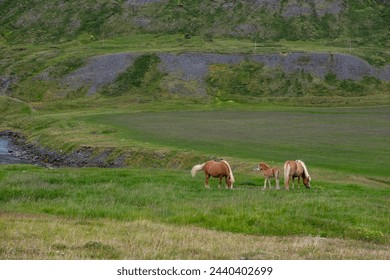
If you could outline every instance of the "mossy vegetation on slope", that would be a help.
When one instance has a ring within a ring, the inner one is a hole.
[[[293,40],[341,39],[350,41],[356,44],[371,44],[388,45],[388,27],[390,8],[386,2],[369,0],[327,1],[312,0],[300,1],[250,1],[195,1],[191,0],[147,1],[137,1],[137,6],[126,0],[112,1],[64,1],[56,0],[48,2],[41,0],[33,1],[15,0],[7,0],[0,3],[3,16],[0,21],[1,35],[8,43],[25,42],[55,42],[74,39],[81,36],[87,40],[93,40],[140,33],[157,33],[164,34],[181,33],[190,36],[203,36],[209,40],[216,36],[227,36],[239,38],[250,38],[257,41],[286,39]]]
[[[118,96],[127,94],[134,95],[143,95],[146,97],[155,96],[161,92],[160,85],[161,81],[164,76],[157,68],[160,61],[160,58],[154,53],[142,55],[135,59],[134,63],[123,72],[118,75],[114,83],[104,88],[101,93],[105,96]]]
[[[390,83],[382,81],[372,77],[365,77],[361,80],[339,80],[334,73],[327,73],[324,80],[311,73],[300,71],[288,73],[279,68],[272,68],[264,66],[263,64],[249,61],[244,61],[235,65],[220,64],[211,66],[207,79],[208,88],[210,94],[221,100],[226,100],[233,99],[241,102],[246,99],[257,100],[253,97],[259,98],[264,97],[291,97],[314,96],[329,96],[356,97],[386,93],[390,93]]]

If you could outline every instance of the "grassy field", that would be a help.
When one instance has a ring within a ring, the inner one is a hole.
[[[168,76],[159,70],[159,53],[274,54],[285,56],[293,52],[344,54],[360,57],[379,70],[389,65],[390,58],[388,32],[389,6],[382,1],[351,0],[340,3],[312,3],[309,15],[303,9],[293,17],[286,16],[290,6],[293,14],[302,1],[279,1],[280,7],[275,10],[245,1],[171,1],[138,6],[129,5],[127,1],[0,1],[4,17],[0,17],[0,130],[13,130],[26,136],[27,142],[61,153],[70,153],[87,146],[97,153],[108,149],[114,151],[108,161],[120,155],[126,156],[126,167],[115,169],[81,168],[46,168],[29,165],[0,165],[0,259],[390,259],[389,209],[390,205],[389,174],[390,151],[388,144],[390,107],[389,82],[368,77],[358,80],[340,80],[329,72],[323,79],[304,72],[289,73],[248,61],[232,66],[211,64],[204,85],[208,96],[182,95],[170,92],[166,86],[181,78],[178,72]],[[63,83],[66,76],[85,65],[93,56],[123,52],[144,53],[111,83],[93,95],[86,97],[86,88],[72,89]],[[264,179],[251,171],[260,160],[280,168],[286,159],[301,159],[305,161],[313,178],[312,190],[260,191]],[[203,174],[193,179],[188,172],[193,165],[212,158],[225,158],[231,163],[237,181],[234,190],[216,189],[217,181],[211,180],[212,190],[205,190]],[[197,85],[190,81],[182,89],[196,89]],[[328,13],[328,8],[336,9],[339,4],[341,10]]]
[[[322,108],[254,107],[227,103],[223,105],[183,105],[178,112],[179,103],[159,105],[135,105],[130,109],[106,110],[90,109],[83,111],[60,111],[49,106],[46,112],[30,112],[24,117],[18,112],[19,118],[7,118],[3,123],[25,130],[32,139],[53,147],[71,148],[86,144],[94,146],[113,147],[123,151],[136,147],[157,152],[158,158],[129,158],[130,168],[110,169],[87,168],[79,169],[64,168],[50,169],[26,165],[0,166],[0,228],[5,232],[0,249],[0,259],[26,259],[119,259],[123,258],[168,259],[237,259],[241,258],[308,259],[389,259],[389,180],[386,165],[389,161],[389,150],[385,142],[389,133],[387,121],[389,107]],[[301,158],[306,162],[313,179],[312,190],[274,191],[259,191],[264,179],[251,170],[259,159],[281,167],[283,160]],[[235,190],[216,189],[217,181],[211,180],[211,190],[205,189],[203,173],[191,178],[189,170],[198,158],[226,158],[231,162],[236,179]],[[163,166],[165,156],[179,153],[184,164],[176,166]],[[285,124],[287,120],[294,121],[292,127]],[[155,231],[163,232],[156,237]]]
[[[283,164],[284,160],[300,158],[317,167],[323,167],[333,170],[352,172],[368,175],[383,176],[388,175],[387,164],[390,158],[387,139],[390,135],[390,130],[388,125],[389,107],[376,107],[374,108],[325,108],[319,109],[311,108],[290,110],[234,111],[157,112],[130,114],[103,114],[87,118],[92,122],[110,125],[117,128],[118,136],[122,139],[131,139],[164,147],[187,149],[221,157],[234,157],[251,161],[261,160]]]
[[[258,175],[236,174],[238,184],[234,190],[217,190],[215,180],[211,191],[203,188],[203,177],[192,179],[187,170],[145,169],[48,169],[22,165],[1,167],[1,212],[0,227],[4,233],[1,244],[1,258],[71,258],[95,258],[99,259],[134,258],[161,258],[165,259],[188,258],[287,258],[335,258],[388,259],[389,240],[388,219],[388,185],[374,184],[370,187],[354,184],[342,184],[318,182],[314,190],[260,192]],[[238,244],[244,244],[241,249],[232,251]],[[164,235],[155,235],[154,230],[162,231]],[[228,237],[225,242],[212,240]],[[177,251],[178,244],[173,239],[184,245]],[[129,243],[133,235],[136,241]],[[204,238],[212,243],[205,243]],[[263,248],[268,241],[273,241]],[[243,237],[239,243],[234,242]]]

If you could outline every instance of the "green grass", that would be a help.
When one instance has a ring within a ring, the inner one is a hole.
[[[124,114],[103,114],[86,118],[91,122],[108,125],[116,127],[119,138],[136,140],[140,143],[146,143],[160,147],[166,147],[190,150],[217,157],[232,157],[253,162],[261,160],[281,164],[288,159],[302,159],[311,166],[337,171],[375,176],[388,176],[387,164],[390,160],[387,139],[389,134],[388,123],[389,107],[374,107],[372,108],[333,108],[287,109],[256,111],[203,111],[181,112],[152,112]]]
[[[335,74],[327,74],[324,80],[316,76],[309,73],[303,72],[286,73],[281,69],[270,68],[258,63],[248,61],[244,61],[236,65],[211,65],[207,78],[208,92],[209,94],[221,100],[251,100],[255,101],[258,97],[278,98],[283,97],[293,99],[292,97],[298,99],[305,96],[312,96],[317,98],[324,97],[333,97],[337,96],[348,97],[358,97],[386,93],[390,93],[390,84],[374,78],[366,77],[359,81],[345,80],[338,80]]]
[[[204,179],[202,175],[193,179],[187,170],[145,169],[57,169],[51,170],[29,166],[1,166],[0,187],[1,206],[0,211],[5,212],[39,214],[47,214],[72,218],[94,219],[99,218],[128,221],[145,220],[182,226],[190,225],[214,230],[255,235],[282,236],[315,236],[354,239],[385,243],[389,242],[388,215],[388,187],[369,187],[353,184],[330,184],[318,181],[312,190],[276,191],[261,192],[259,176],[236,173],[236,186],[234,190],[216,189],[217,181],[211,180],[212,189],[208,190],[204,188]]]
[[[130,168],[110,169],[89,168],[77,169],[66,168],[49,169],[27,165],[0,166],[0,214],[0,228],[17,227],[21,240],[17,241],[13,233],[7,229],[0,249],[0,258],[88,259],[153,258],[161,259],[182,258],[264,258],[289,259],[312,258],[317,259],[328,258],[387,259],[389,255],[381,251],[389,247],[389,185],[387,168],[389,157],[386,139],[388,107],[319,108],[259,107],[231,103],[211,104],[182,104],[182,111],[178,111],[179,103],[161,104],[133,104],[131,108],[119,107],[120,112],[112,113],[112,109],[90,109],[78,112],[54,109],[44,112],[34,112],[5,121],[12,127],[18,124],[32,139],[49,146],[71,150],[85,144],[97,147],[114,147],[119,151],[131,151]],[[261,191],[263,178],[251,170],[257,161],[263,160],[280,167],[286,158],[300,158],[305,160],[313,178],[311,190]],[[193,179],[189,173],[190,167],[205,158],[226,156],[233,167],[236,181],[234,190],[217,189],[218,180],[210,179],[211,190],[204,189],[204,176],[201,172]],[[212,246],[218,246],[220,238],[230,240],[220,248],[229,248],[230,254],[216,248],[212,252],[198,249],[204,242],[205,235]],[[295,121],[293,126],[275,128],[275,124],[283,124],[286,119]],[[125,235],[137,240],[137,245],[128,245],[123,239]],[[57,225],[55,235],[47,236],[47,231],[53,232],[53,225]],[[33,229],[40,235],[32,235],[24,229]],[[156,231],[165,233],[163,237],[154,237]],[[178,240],[179,247],[172,244],[171,239]],[[67,224],[71,231],[64,229]]]
[[[137,94],[137,89],[141,89],[143,95],[149,96],[153,96],[159,92],[159,85],[164,75],[157,70],[157,66],[160,61],[159,57],[155,54],[145,54],[136,59],[135,60],[132,66],[122,73],[119,74],[114,83],[114,84],[106,86],[103,90],[102,94],[106,96],[118,96],[126,94],[130,94],[132,95]],[[147,87],[147,91],[143,89]]]
[[[1,38],[11,43],[19,42],[40,43],[44,42],[67,41],[77,38],[90,41],[141,34],[179,34],[183,37],[190,38],[197,36],[213,41],[214,37],[222,37],[249,38],[254,41],[276,41],[281,39],[310,41],[322,39],[343,40],[352,40],[356,45],[369,44],[386,46],[387,25],[389,14],[389,6],[369,1],[350,0],[343,3],[344,8],[340,13],[319,15],[315,12],[289,17],[283,15],[284,8],[288,6],[290,1],[282,1],[275,11],[251,3],[239,2],[227,7],[213,1],[196,1],[182,0],[178,6],[178,1],[171,1],[140,6],[130,6],[123,3],[126,1],[111,2],[101,1],[85,1],[81,4],[75,0],[66,2],[54,1],[49,5],[43,0],[26,3],[25,1],[8,1],[1,2],[0,7],[6,15],[0,21],[2,27]],[[316,8],[321,6],[326,7],[328,3],[323,3]],[[146,26],[143,22],[149,22]]]
[[[389,55],[385,47],[368,45],[355,48],[329,40],[305,41],[285,41],[256,43],[244,38],[217,37],[211,41],[205,41],[200,35],[185,39],[179,34],[133,34],[129,36],[119,36],[102,40],[88,41],[78,38],[71,41],[34,44],[27,43],[14,45],[0,42],[2,64],[0,70],[6,76],[17,77],[18,82],[9,88],[8,94],[14,98],[33,103],[47,103],[54,100],[67,101],[85,96],[85,89],[73,91],[65,87],[62,83],[63,77],[85,64],[88,58],[98,55],[123,52],[139,52],[144,54],[134,63],[146,63],[145,57],[154,58],[147,69],[135,65],[119,76],[115,82],[100,90],[99,94],[109,97],[124,95],[134,96],[132,102],[148,102],[153,99],[172,98],[172,93],[167,91],[165,83],[169,83],[169,79],[176,79],[175,74],[171,74],[168,80],[163,80],[164,74],[159,71],[156,53],[163,52],[197,52],[255,54],[303,52],[348,53],[365,59],[374,66],[380,67],[388,64]],[[224,65],[225,71],[215,71],[208,74],[207,93],[218,100],[233,100],[244,103],[276,102],[280,104],[337,105],[360,105],[389,104],[389,83],[366,77],[360,81],[336,81],[329,77],[324,81],[317,77],[306,73],[297,73],[289,74],[254,63],[243,62],[239,65],[232,67]],[[182,81],[182,85],[195,95],[197,91],[191,83]],[[131,76],[136,74],[137,83],[132,82]],[[211,69],[219,69],[215,64]]]

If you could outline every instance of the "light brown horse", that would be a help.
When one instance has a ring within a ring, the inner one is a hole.
[[[264,182],[264,186],[262,190],[266,190],[267,188],[266,184],[268,180],[269,185],[269,189],[271,189],[272,188],[271,183],[271,178],[275,178],[276,184],[276,190],[280,189],[279,184],[279,176],[280,172],[279,168],[275,167],[272,168],[267,164],[263,162],[260,162],[257,169],[254,169],[259,172],[262,171],[263,174],[265,178]]]
[[[301,177],[306,188],[310,188],[311,186],[310,187],[311,178],[309,174],[306,166],[304,162],[300,160],[289,160],[285,162],[284,167],[284,178],[285,186],[286,190],[289,190],[289,184],[291,179],[292,181],[292,187],[294,190],[294,183],[295,177],[298,177],[298,188],[300,188],[300,179]]]
[[[205,174],[205,186],[206,188],[210,188],[208,181],[209,181],[210,176],[217,178],[219,178],[219,183],[218,188],[222,187],[221,186],[221,182],[223,177],[225,177],[226,187],[226,188],[231,189],[233,188],[234,178],[233,173],[230,166],[227,161],[223,160],[219,161],[208,161],[202,164],[200,164],[196,165],[192,168],[191,173],[194,178],[196,174],[196,172],[203,170]]]

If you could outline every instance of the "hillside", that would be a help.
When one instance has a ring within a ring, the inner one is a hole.
[[[88,0],[84,2],[56,0],[49,2],[45,1],[3,0],[0,4],[0,8],[3,15],[0,20],[2,38],[10,43],[18,42],[33,43],[50,41],[55,42],[90,36],[94,40],[118,36],[151,33],[169,34],[182,33],[189,37],[197,35],[209,40],[216,36],[226,36],[238,38],[248,38],[259,41],[284,39],[289,40],[298,40],[339,39],[351,41],[355,44],[371,44],[388,45],[390,11],[388,1],[380,0],[333,0],[329,1],[311,0],[220,0],[216,1],[168,0],[140,0],[94,1]]]
[[[261,102],[266,98],[286,99],[299,96],[316,97],[309,99],[308,103],[318,103],[317,97],[345,97],[359,98],[369,96],[369,104],[388,104],[390,72],[389,34],[390,8],[386,1],[339,0],[329,1],[306,0],[228,1],[178,1],[156,0],[129,0],[125,1],[52,1],[1,1],[0,38],[0,94],[27,102],[47,102],[54,99],[73,98],[94,95],[112,97],[127,95],[136,100],[163,99],[167,96],[192,97],[210,97],[209,100],[233,100],[241,102]],[[341,104],[356,102],[352,100]]]

